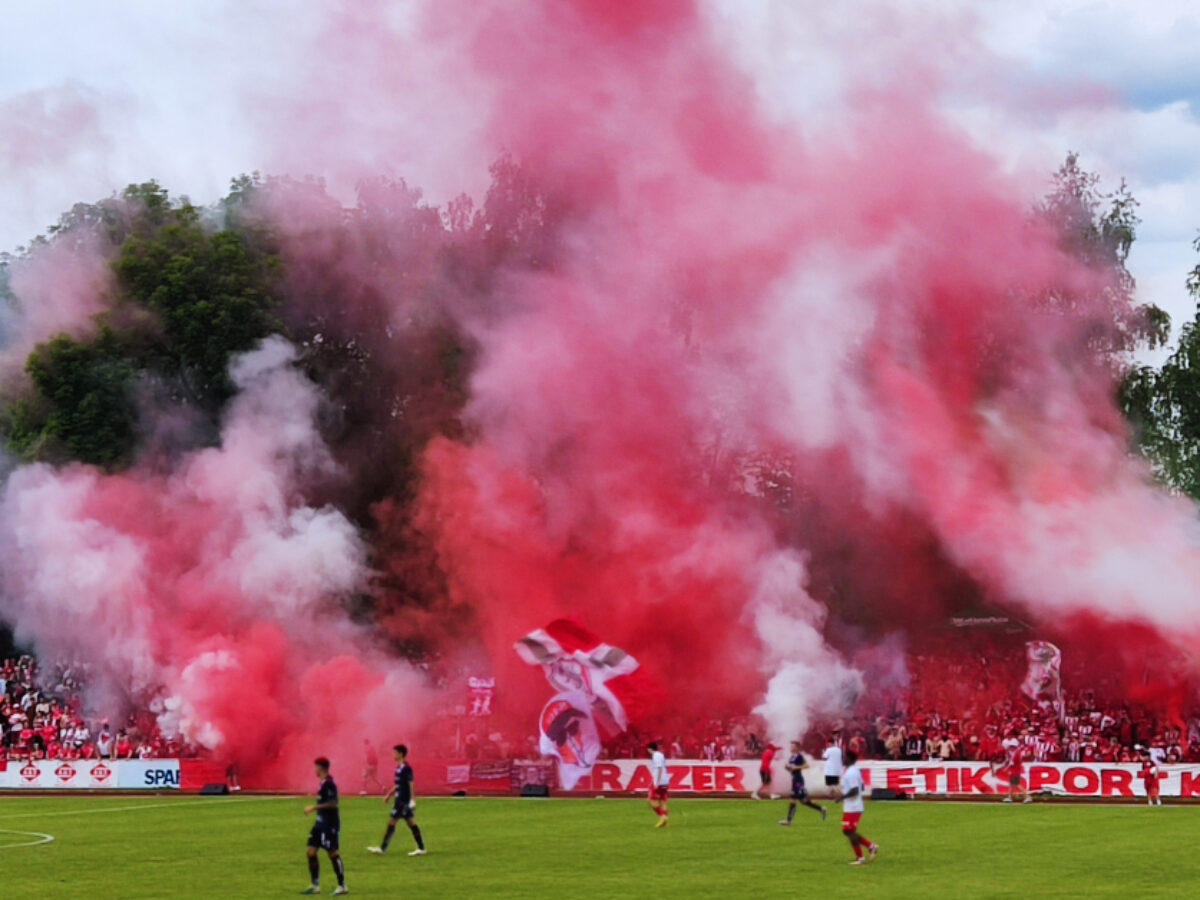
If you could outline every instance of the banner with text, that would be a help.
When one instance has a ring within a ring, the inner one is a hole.
[[[908,794],[956,796],[1005,794],[1009,788],[1003,772],[994,776],[988,764],[976,762],[901,762],[871,760],[860,763],[867,783],[871,788],[884,788]],[[1048,792],[1064,796],[1110,798],[1146,796],[1140,764],[1031,763],[1026,766],[1022,786],[1033,792]],[[668,764],[671,791],[702,793],[745,793],[761,786],[757,761],[670,760]],[[649,760],[598,761],[589,777],[579,780],[575,792],[632,793],[646,792],[651,784]],[[1160,794],[1165,797],[1200,797],[1200,765],[1160,765]],[[827,792],[820,763],[815,761],[806,772],[807,788],[817,796]],[[787,794],[791,777],[779,766],[773,773],[772,792]]]
[[[994,776],[988,764],[976,762],[923,762],[863,761],[862,766],[866,780],[874,788],[884,788],[908,794],[933,795],[983,795],[1008,793],[1008,783],[1003,770]],[[1102,763],[1055,763],[1026,763],[1020,787],[1034,793],[1043,792],[1072,797],[1145,797],[1146,791],[1140,764]],[[1200,765],[1160,765],[1158,782],[1161,795],[1165,797],[1200,797]]]

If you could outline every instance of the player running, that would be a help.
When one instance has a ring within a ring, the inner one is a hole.
[[[668,808],[668,789],[670,778],[667,768],[665,755],[660,751],[659,746],[655,741],[648,745],[651,761],[651,776],[652,784],[649,794],[649,804],[658,817],[655,827],[660,829],[668,824],[669,815]]]
[[[384,798],[385,805],[394,799],[385,833],[381,845],[368,848],[369,852],[379,855],[386,853],[394,833],[397,822],[403,818],[409,828],[416,844],[416,849],[407,854],[412,857],[427,855],[420,828],[415,821],[415,804],[412,787],[414,779],[412,767],[406,763],[408,749],[406,745],[400,744],[393,747],[393,755],[396,766],[394,773],[394,787]]]
[[[345,895],[349,893],[345,883],[344,864],[339,852],[340,816],[338,806],[338,790],[330,772],[330,761],[322,756],[314,761],[316,775],[320,782],[315,804],[305,808],[305,815],[316,814],[316,819],[309,836],[307,844],[308,865],[311,877],[311,885],[300,893],[309,895],[320,894],[318,849],[325,849],[339,883],[333,895]]]
[[[857,763],[857,754],[853,751],[848,751],[844,757],[845,766],[841,780],[840,796],[843,804],[842,830],[851,844],[856,858],[849,864],[859,866],[875,859],[879,851],[878,845],[873,843],[857,830],[864,810],[864,799],[865,783]],[[867,853],[866,857],[862,854],[865,847]]]
[[[827,810],[809,800],[803,772],[809,767],[798,741],[791,741],[791,755],[785,767],[791,775],[792,783],[792,790],[786,820],[780,820],[778,824],[782,826],[790,826],[792,822],[798,804],[806,806],[819,812],[823,821],[827,818]]]

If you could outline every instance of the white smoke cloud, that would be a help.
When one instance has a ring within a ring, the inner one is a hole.
[[[862,675],[825,644],[822,632],[825,611],[805,591],[806,574],[803,560],[796,552],[780,550],[761,563],[756,587],[748,608],[764,648],[763,669],[769,678],[764,698],[754,711],[766,720],[770,738],[781,745],[804,736],[816,716],[846,711],[863,688]]]
[[[389,680],[419,692],[419,679],[405,664],[384,659],[337,607],[340,599],[363,587],[368,573],[365,546],[353,525],[338,510],[306,506],[299,491],[307,476],[331,471],[333,464],[313,422],[320,399],[316,387],[294,367],[295,349],[280,337],[235,360],[230,371],[240,392],[227,409],[220,446],[195,451],[167,477],[135,469],[125,475],[107,475],[85,466],[26,466],[13,473],[0,500],[0,566],[5,574],[0,613],[16,627],[17,640],[33,644],[42,654],[98,663],[95,699],[129,698],[155,704],[163,728],[215,749],[228,744],[230,722],[246,729],[250,715],[279,730],[303,709],[304,697],[296,693],[317,666],[332,679],[348,677],[371,705],[373,691]],[[359,739],[365,725],[350,702],[346,713]],[[247,711],[230,708],[231,698],[242,696]],[[121,708],[95,710],[116,716]]]

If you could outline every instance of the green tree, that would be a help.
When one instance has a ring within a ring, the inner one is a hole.
[[[276,302],[274,285],[279,264],[277,257],[254,248],[240,232],[229,229],[211,232],[203,226],[199,211],[188,203],[162,212],[158,194],[150,191],[146,218],[121,245],[114,267],[124,301],[154,312],[163,332],[150,364],[178,382],[185,399],[210,411],[218,408],[233,393],[226,369],[232,355],[248,350],[281,327],[273,312]]]
[[[41,242],[78,241],[84,233],[100,235],[111,249],[116,283],[115,304],[97,318],[97,337],[83,340],[60,336],[35,348],[26,365],[31,391],[7,403],[1,424],[10,448],[23,458],[61,462],[76,460],[112,468],[133,460],[139,437],[153,429],[139,421],[138,388],[149,381],[166,387],[167,400],[201,411],[215,427],[224,403],[234,392],[226,370],[232,355],[252,349],[264,337],[283,328],[275,313],[280,262],[260,235],[229,227],[230,217],[215,223],[205,221],[200,211],[185,200],[174,202],[156,181],[130,186],[119,198],[75,206]],[[234,191],[250,192],[257,182],[235,181]],[[5,295],[4,266],[0,265],[0,295]]]
[[[1104,327],[1096,330],[1092,345],[1101,352],[1126,354],[1140,347],[1156,348],[1164,345],[1170,334],[1170,316],[1155,305],[1138,303],[1135,297],[1136,282],[1126,266],[1140,220],[1137,211],[1139,205],[1123,180],[1115,191],[1106,194],[1100,187],[1100,176],[1082,169],[1077,154],[1071,152],[1054,176],[1051,191],[1035,208],[1035,215],[1050,225],[1057,233],[1063,251],[1108,277],[1108,286],[1099,297],[1087,297],[1087,302],[1094,305],[1099,301]],[[1085,299],[1064,290],[1052,292],[1047,299],[1053,307],[1064,308],[1075,307]]]
[[[56,462],[79,461],[107,468],[115,468],[131,460],[136,439],[136,404],[133,388],[137,372],[118,334],[104,326],[94,340],[83,343],[62,335],[34,349],[25,366],[37,393],[8,406],[6,426],[10,448],[26,459],[43,459]]]
[[[1123,381],[1120,398],[1122,407],[1134,430],[1136,446],[1150,461],[1157,476],[1169,486],[1200,500],[1200,263],[1187,276],[1188,293],[1197,301],[1197,315],[1183,327],[1176,348],[1161,367],[1136,366]],[[1200,237],[1193,244],[1200,253]]]

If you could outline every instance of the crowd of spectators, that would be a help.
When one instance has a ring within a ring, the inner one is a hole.
[[[954,631],[902,653],[886,677],[874,672],[850,716],[816,722],[804,741],[807,751],[818,755],[831,739],[865,759],[998,761],[1004,754],[1001,743],[1012,738],[1023,744],[1028,761],[1099,762],[1138,762],[1147,751],[1165,763],[1200,762],[1200,716],[1162,704],[1127,698],[1121,684],[1109,684],[1104,677],[1064,669],[1064,687],[1057,699],[1030,700],[1020,692],[1026,671],[1025,634],[982,632],[966,634]],[[765,723],[751,716],[729,719],[708,718],[650,729],[635,726],[604,743],[603,759],[643,758],[649,740],[665,741],[669,758],[719,760],[758,759],[764,748]],[[465,734],[465,757],[474,760],[538,757],[536,734],[513,740],[481,727],[479,734]]]
[[[1019,690],[1026,670],[1023,635],[960,635],[906,656],[907,682],[862,697],[853,717],[822,723],[821,730],[851,744],[865,757],[899,760],[996,760],[1002,755],[1001,742],[1012,738],[1024,746],[1026,760],[1048,762],[1137,762],[1147,750],[1163,762],[1200,762],[1200,718],[1166,704],[1132,700],[1124,695],[1123,686],[1091,674],[1093,684],[1078,686],[1085,676],[1064,671],[1064,686],[1058,696],[1031,700]]]
[[[60,664],[41,671],[34,657],[25,655],[5,660],[0,670],[0,760],[151,759],[187,755],[186,748],[162,735],[153,723],[133,716],[118,728],[111,727],[107,719],[90,720],[83,714],[82,691],[87,679],[86,670],[78,665]]]

